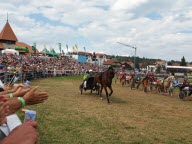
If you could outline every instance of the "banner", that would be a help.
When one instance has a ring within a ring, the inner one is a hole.
[[[84,46],[84,52],[86,52],[86,48]]]
[[[67,51],[68,53],[68,45],[66,45]]]

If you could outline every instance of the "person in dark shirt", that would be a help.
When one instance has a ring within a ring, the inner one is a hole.
[[[183,83],[181,87],[180,86],[180,90],[181,90],[186,87],[189,87],[189,83],[187,78],[185,78]]]

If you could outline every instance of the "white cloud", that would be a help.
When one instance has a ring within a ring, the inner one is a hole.
[[[49,47],[54,47],[58,52],[58,42],[62,42],[62,47],[66,50],[65,45],[68,44],[70,48],[76,43],[82,51],[85,45],[87,51],[93,51],[97,52],[101,51],[108,54],[121,55],[134,55],[134,50],[116,43],[117,41],[126,43],[130,45],[136,45],[138,48],[137,54],[141,57],[158,58],[169,60],[173,59],[180,60],[182,56],[185,56],[187,61],[192,61],[190,53],[192,42],[191,36],[192,34],[192,1],[188,0],[164,0],[159,1],[153,0],[84,0],[62,0],[42,0],[40,1],[36,0],[30,1],[20,0],[14,1],[8,0],[5,2],[1,1],[0,18],[0,30],[2,29],[6,21],[7,11],[9,14],[9,21],[19,40],[31,44],[36,41],[38,46],[42,51],[44,43]],[[30,16],[35,14],[41,16],[40,18]]]
[[[113,10],[129,10],[133,9],[138,6],[142,4],[147,2],[149,0],[117,0],[116,2],[112,7]]]

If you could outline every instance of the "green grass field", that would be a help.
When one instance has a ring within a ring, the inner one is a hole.
[[[103,91],[103,100],[100,100],[98,95],[94,94],[89,94],[89,91],[84,91],[81,96],[79,92],[79,86],[82,82],[82,77],[61,77],[38,80],[32,82],[32,85],[36,85],[39,86],[41,91],[45,91],[49,93],[49,98],[45,103],[38,105],[27,107],[29,109],[37,110],[37,121],[39,125],[38,129],[40,136],[39,144],[159,144],[163,143],[168,144],[192,144],[192,109],[191,104],[192,102],[190,97],[185,100],[187,101],[182,101],[177,98],[178,90],[172,97],[167,95],[168,94],[161,95],[154,91],[153,92],[143,93],[142,89],[136,90],[137,89],[131,90],[126,86],[121,86],[118,81],[117,84],[113,84],[114,93],[110,98],[112,104],[108,105]],[[23,118],[23,114],[19,113],[22,120]]]

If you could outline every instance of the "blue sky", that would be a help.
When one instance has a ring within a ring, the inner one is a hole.
[[[192,61],[192,58],[190,53],[192,44],[192,0],[159,0],[161,1],[153,0],[76,0],[73,1],[69,0],[33,0],[29,1],[21,0],[13,1],[9,0],[0,2],[1,7],[0,12],[0,29],[2,29],[6,22],[7,12],[9,13],[9,22],[18,38],[21,41],[32,45],[35,41],[39,50],[42,50],[46,46],[48,50],[52,48],[59,52],[58,42],[62,44],[62,49],[67,53],[66,44],[69,44],[69,51],[72,51],[72,46],[76,44],[78,45],[80,51],[84,51],[83,47],[86,47],[86,50],[90,52],[101,52],[112,55],[134,55],[134,50],[119,44],[116,42],[120,42],[138,47],[137,55],[141,57],[154,58],[158,58],[166,60],[180,60],[184,55],[187,61]]]

